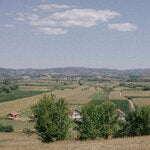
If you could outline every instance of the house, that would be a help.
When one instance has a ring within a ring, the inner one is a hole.
[[[119,119],[123,121],[127,121],[125,119],[125,113],[119,109],[117,109],[117,113],[119,114]]]
[[[13,120],[18,118],[19,114],[20,113],[14,112],[10,113],[7,115],[7,117],[8,119],[12,119]]]
[[[82,117],[81,112],[76,109],[74,110],[73,110],[71,115],[68,117],[74,120],[81,121],[82,119]]]

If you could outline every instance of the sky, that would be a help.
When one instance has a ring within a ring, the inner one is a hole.
[[[150,0],[0,0],[0,67],[9,68],[46,68],[69,67],[83,67],[100,68],[123,69],[150,68],[150,16],[149,18],[150,10],[149,8],[150,4]]]

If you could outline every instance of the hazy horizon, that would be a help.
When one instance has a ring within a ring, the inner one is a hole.
[[[130,69],[145,69],[150,68],[150,25],[149,15],[150,13],[150,1],[144,0],[136,0],[132,1],[128,0],[124,1],[116,0],[93,0],[95,1],[87,0],[35,0],[0,0],[0,68],[6,68],[23,69],[27,68],[40,69],[51,68],[78,67],[101,68],[125,70]]]
[[[0,65],[0,69],[14,69],[15,70],[26,69],[24,70],[29,69],[40,69],[38,70],[43,69],[43,70],[46,69],[61,69],[76,68],[91,69],[104,69],[108,70],[106,69],[111,70],[118,70],[122,71],[127,70],[144,70],[148,69],[149,71],[150,68],[129,68],[125,69],[113,68],[104,68],[90,67],[83,67],[73,66],[59,67],[52,67],[44,68],[46,67],[40,68],[34,68],[30,67],[24,68],[13,68],[1,67]]]

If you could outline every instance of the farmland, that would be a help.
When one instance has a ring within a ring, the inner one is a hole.
[[[7,115],[8,113],[16,111],[20,113],[25,112],[30,109],[30,106],[37,103],[44,93],[45,94],[49,95],[53,93],[59,98],[64,98],[70,105],[70,107],[79,108],[83,105],[91,101],[95,101],[99,104],[106,100],[109,100],[116,104],[118,108],[122,108],[125,112],[130,110],[130,106],[128,102],[129,97],[135,105],[149,105],[150,91],[144,91],[140,90],[142,85],[143,87],[145,82],[130,82],[120,83],[120,76],[119,78],[106,76],[104,77],[100,74],[101,78],[96,78],[97,74],[95,75],[82,75],[76,74],[78,75],[72,74],[55,73],[57,74],[52,73],[46,74],[41,74],[42,77],[39,75],[31,78],[29,75],[20,77],[16,82],[19,87],[19,89],[9,93],[0,93],[0,116],[3,117]],[[145,85],[148,86],[148,82],[146,82]]]
[[[150,91],[146,89],[147,91],[142,87],[147,87],[150,85],[149,82],[131,82],[127,82],[125,76],[122,77],[99,74],[78,74],[72,73],[68,74],[64,73],[48,73],[50,74],[31,75],[25,76],[21,76],[14,80],[18,86],[17,90],[10,91],[10,93],[0,93],[0,124],[5,125],[12,125],[14,129],[14,133],[0,133],[0,142],[0,149],[26,149],[30,148],[31,149],[41,149],[45,148],[58,149],[116,149],[148,149],[150,146],[148,140],[150,140],[150,136],[142,137],[130,138],[122,139],[100,140],[84,142],[78,141],[73,141],[59,142],[51,144],[42,144],[36,135],[29,137],[22,132],[28,128],[34,130],[34,123],[27,121],[32,117],[31,106],[37,103],[41,98],[44,94],[49,95],[54,94],[58,98],[64,98],[67,103],[68,103],[70,108],[81,109],[81,107],[90,102],[93,102],[97,104],[101,104],[105,101],[109,101],[115,104],[117,108],[121,109],[125,113],[132,110],[130,104],[128,100],[132,101],[134,105],[150,105]],[[10,120],[6,119],[7,114],[11,112],[19,112],[19,120]],[[142,145],[140,141],[144,141]],[[121,144],[115,144],[119,142]],[[15,146],[12,148],[11,145]],[[3,80],[0,81],[3,82]]]

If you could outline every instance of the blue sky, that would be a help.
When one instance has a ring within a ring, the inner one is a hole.
[[[67,67],[82,67],[105,68],[125,69],[144,68],[150,68],[150,8],[149,10],[150,0],[0,0],[0,67],[15,68],[44,68]]]

